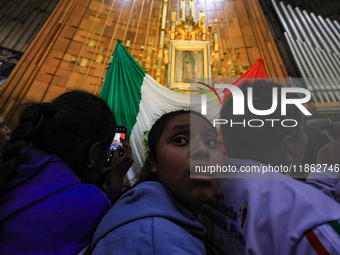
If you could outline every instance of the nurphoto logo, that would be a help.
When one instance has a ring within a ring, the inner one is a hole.
[[[282,87],[281,90],[281,113],[284,117],[286,114],[286,107],[289,103],[297,106],[305,115],[313,115],[301,104],[306,103],[311,99],[311,95],[310,91],[304,88],[290,87]],[[220,88],[231,90],[230,91],[233,97],[233,115],[244,115],[244,103],[245,99],[242,90],[238,87],[234,85],[228,84],[216,84],[215,88],[219,89]],[[247,88],[248,92],[247,103],[249,109],[253,114],[263,116],[272,114],[277,108],[278,104],[278,88],[272,88],[272,105],[270,109],[264,110],[259,110],[254,108],[252,99],[253,95],[253,88]],[[201,94],[201,103],[202,101],[201,114],[203,115],[207,115],[207,105],[206,94]],[[290,93],[301,93],[306,96],[303,98],[288,99],[286,95]],[[214,88],[204,83],[199,83],[206,86],[212,90],[218,97],[222,105],[221,99],[218,94]],[[212,97],[212,93],[208,93],[211,97]],[[206,89],[203,90],[206,91]]]
[[[253,89],[256,90],[256,88],[248,87],[247,90],[247,98],[245,98],[242,90],[237,86],[229,84],[215,84],[215,88],[210,85],[200,82],[195,82],[208,88],[216,95],[222,107],[222,102],[218,92],[214,89],[220,89],[229,90],[233,98],[233,115],[244,115],[245,107],[253,114],[259,116],[265,116],[270,115],[276,111],[280,101],[281,116],[286,116],[287,110],[287,105],[295,105],[304,115],[308,116],[312,115],[305,107],[303,104],[308,102],[311,98],[311,92],[305,88],[295,87],[286,87],[278,88],[276,87],[272,88],[272,103],[270,109],[255,109],[253,101]],[[267,121],[273,128],[278,121],[284,127],[295,127],[299,123],[293,119],[258,119],[251,119],[247,121],[236,122],[231,119],[229,120],[217,118],[219,119],[213,119],[213,126],[229,124],[232,126],[235,125],[239,125],[253,127],[262,127]],[[201,115],[207,115],[207,93],[212,98],[216,106],[216,101],[212,93],[205,88],[195,87],[206,93],[201,94]],[[289,98],[289,94],[299,94],[299,98]]]

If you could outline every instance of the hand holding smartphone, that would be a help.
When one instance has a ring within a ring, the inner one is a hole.
[[[111,165],[111,164],[113,156],[119,145],[122,145],[121,138],[125,140],[127,128],[126,126],[117,126],[116,128],[116,132],[110,147],[110,155],[105,166],[106,167],[112,166]],[[123,150],[120,150],[120,156],[124,155],[123,154]]]

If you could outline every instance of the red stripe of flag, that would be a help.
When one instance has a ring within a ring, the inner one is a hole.
[[[317,253],[319,255],[330,255],[330,254],[323,245],[315,234],[311,229],[310,231],[306,232],[306,234],[305,235],[308,240],[314,249]]]

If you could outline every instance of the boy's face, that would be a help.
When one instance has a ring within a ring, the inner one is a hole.
[[[213,196],[217,191],[221,183],[221,179],[213,178],[210,176],[205,175],[200,178],[190,178],[190,168],[194,168],[197,165],[202,166],[206,166],[219,164],[221,166],[225,163],[217,135],[215,131],[209,123],[201,117],[194,114],[182,114],[175,117],[168,122],[157,143],[156,150],[156,164],[151,171],[158,174],[159,181],[165,185],[174,195],[178,199],[186,205],[193,206],[200,205]]]

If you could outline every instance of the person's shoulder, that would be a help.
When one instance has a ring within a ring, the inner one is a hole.
[[[102,218],[112,207],[111,203],[105,194],[105,193],[95,186],[90,184],[83,184],[79,183],[68,187],[54,195],[50,200],[54,202],[59,205],[58,208],[64,208],[64,214],[73,217],[78,214],[78,217],[83,218],[78,220],[90,221],[92,217],[92,219]]]
[[[177,224],[169,220],[162,217],[147,217],[132,221],[121,226],[109,233],[98,242],[92,254],[143,254],[181,254],[186,255],[191,254],[205,254],[204,244],[197,238],[193,236]]]
[[[152,231],[153,219],[152,217],[141,218],[132,220],[127,222],[125,221],[115,225],[108,228],[108,224],[115,224],[111,222],[120,219],[115,219],[111,218],[112,221],[105,222],[105,225],[101,222],[92,240],[92,247],[93,251],[92,254],[118,254],[122,255],[127,254],[155,254],[154,252],[153,237],[154,235]]]
[[[72,197],[74,199],[78,200],[82,200],[88,204],[93,204],[97,206],[99,206],[102,204],[110,204],[110,203],[107,197],[104,192],[97,187],[91,184],[84,184],[80,183],[76,185],[74,185],[65,190],[68,196]]]
[[[139,184],[135,186],[124,194],[115,204],[119,204],[126,200],[137,199],[136,203],[137,202],[141,200],[141,199],[149,201],[153,203],[156,201],[154,200],[160,200],[159,202],[165,198],[166,197],[170,197],[170,195],[168,189],[162,184],[158,182],[154,181],[147,181]]]
[[[145,181],[135,186],[133,189],[142,191],[157,190],[166,190],[165,186],[162,183],[154,181]]]
[[[162,249],[166,249],[168,254],[205,254],[205,247],[203,243],[198,236],[202,236],[202,233],[193,234],[196,229],[192,229],[188,231],[188,226],[184,228],[173,222],[167,219],[157,217],[153,219],[152,230],[153,234],[158,237],[154,245],[160,254]]]
[[[54,198],[54,201],[58,202],[59,205],[57,210],[63,211],[64,215],[63,217],[67,217],[74,218],[74,222],[92,222],[91,224],[95,224],[93,222],[96,222],[95,227],[102,218],[111,208],[111,204],[109,200],[104,193],[98,188],[93,185],[87,184],[78,184],[70,187],[66,189],[62,192],[60,192],[58,196]]]

